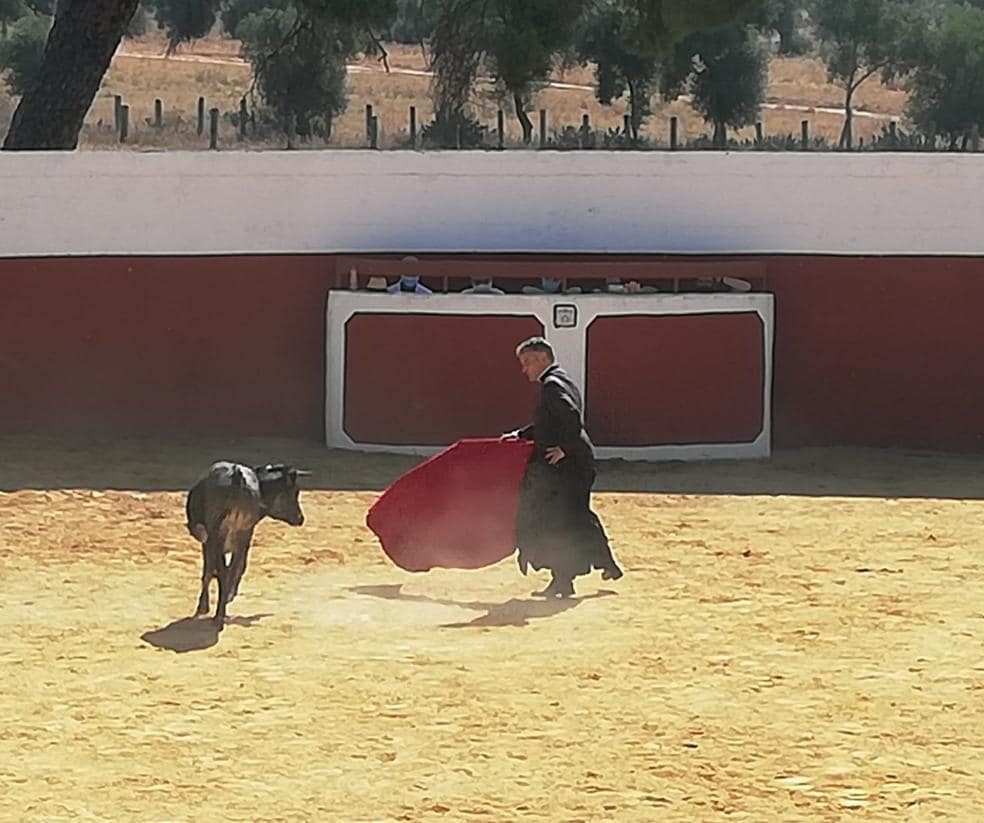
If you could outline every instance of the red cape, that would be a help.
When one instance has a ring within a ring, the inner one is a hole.
[[[398,566],[408,571],[419,572],[436,568],[475,569],[495,564],[515,551],[515,520],[518,504],[519,484],[533,443],[521,440],[463,439],[410,470],[387,488],[367,513],[366,524],[378,537],[387,556]]]

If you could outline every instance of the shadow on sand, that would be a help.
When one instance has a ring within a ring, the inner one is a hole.
[[[179,653],[206,649],[216,644],[220,633],[210,617],[187,617],[175,621],[162,628],[145,632],[140,639],[158,648],[166,649]],[[259,614],[248,616],[231,616],[226,618],[225,625],[250,626],[271,614]]]
[[[460,601],[403,593],[401,584],[361,585],[346,588],[352,593],[384,599],[430,603],[485,612],[469,622],[442,624],[440,628],[463,628],[509,626],[525,627],[531,620],[549,618],[576,607],[585,601],[615,595],[615,591],[601,590],[593,594],[561,599],[513,599],[500,603],[480,601]]]
[[[328,449],[319,441],[264,438],[190,440],[107,437],[0,436],[0,490],[71,488],[186,492],[215,459],[231,459],[253,464],[281,459],[314,472],[302,485],[311,490],[381,491],[423,458],[405,455],[377,454]],[[728,460],[649,462],[601,460],[595,492],[630,492],[668,494],[786,495],[984,499],[984,453],[960,454],[894,449],[801,448],[775,450],[769,460]]]

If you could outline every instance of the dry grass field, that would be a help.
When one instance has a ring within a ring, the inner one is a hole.
[[[81,144],[86,148],[120,148],[113,127],[113,96],[119,94],[131,108],[130,146],[138,149],[207,147],[208,136],[196,134],[196,108],[199,95],[221,111],[220,146],[240,147],[235,127],[228,115],[238,110],[239,100],[248,91],[252,79],[250,66],[239,58],[237,41],[212,37],[185,45],[175,56],[163,60],[164,40],[156,33],[122,43],[87,118]],[[429,76],[399,72],[427,72],[424,57],[418,48],[389,45],[389,75],[376,58],[362,58],[349,74],[349,109],[337,119],[331,146],[356,147],[365,145],[364,105],[371,102],[381,125],[381,143],[384,147],[400,145],[407,139],[409,106],[416,106],[421,124],[432,118]],[[837,108],[843,103],[839,89],[827,82],[824,67],[817,60],[778,58],[771,63],[766,107],[761,114],[766,135],[799,135],[801,120],[808,119],[813,135],[836,141],[843,121],[840,113],[814,109]],[[534,107],[548,109],[548,131],[580,126],[582,115],[588,114],[596,131],[620,128],[626,109],[624,100],[605,107],[593,97],[591,69],[586,67],[557,72],[552,81],[576,88],[546,87],[537,94]],[[877,78],[868,79],[856,95],[858,110],[879,116],[858,116],[855,133],[866,140],[880,132],[890,117],[901,117],[906,93],[883,86]],[[646,136],[666,142],[669,138],[669,116],[678,116],[682,141],[707,135],[709,128],[684,100],[666,104],[654,101],[653,114],[644,128]],[[491,86],[485,85],[476,100],[476,113],[492,129],[501,103],[493,97]],[[518,145],[522,133],[509,106],[504,104],[508,144]],[[151,128],[155,97],[164,102],[165,128]],[[0,123],[4,128],[12,110],[11,102],[0,96]],[[264,141],[249,140],[249,147],[283,146],[282,138],[272,137]],[[751,139],[755,129],[744,129],[738,136]]]
[[[316,443],[246,441],[234,443],[88,442],[0,437],[0,785],[0,820],[91,821],[731,821],[977,821],[984,803],[984,670],[983,459],[883,452],[796,451],[761,462],[603,466],[595,500],[627,575],[615,584],[581,578],[576,599],[546,603],[529,597],[542,580],[522,577],[511,560],[480,571],[407,574],[390,565],[364,524],[365,511],[385,485],[411,464],[411,459],[330,452]],[[281,456],[315,470],[301,499],[308,520],[302,528],[261,523],[239,597],[223,632],[190,617],[197,595],[200,550],[183,529],[183,492],[211,460],[221,456],[257,461]]]

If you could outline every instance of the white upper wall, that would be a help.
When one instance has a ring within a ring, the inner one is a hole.
[[[984,254],[984,156],[939,154],[731,153],[689,152],[377,152],[366,150],[278,152],[141,152],[0,153],[0,255],[474,251],[801,253]]]

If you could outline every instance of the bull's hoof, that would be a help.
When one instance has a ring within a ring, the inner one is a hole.
[[[213,617],[212,621],[217,632],[218,631],[223,631],[225,622],[225,616],[218,616]]]

